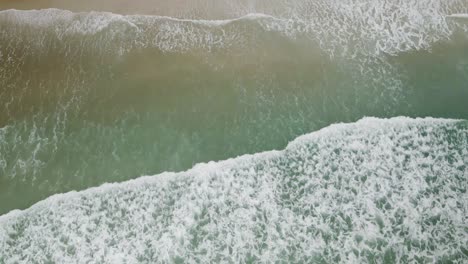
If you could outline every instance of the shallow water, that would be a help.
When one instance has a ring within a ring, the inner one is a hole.
[[[0,217],[0,262],[28,262],[33,259],[56,262],[94,262],[215,261],[253,262],[270,260],[332,262],[461,261],[467,257],[466,246],[468,134],[464,119],[468,119],[468,21],[460,14],[468,13],[467,1],[313,1],[163,2],[138,1],[130,6],[124,2],[76,3],[64,1],[1,3],[0,8],[68,8],[28,11],[0,10],[0,214],[29,207],[40,200],[47,199],[22,212],[15,211]],[[52,195],[169,171],[181,171],[192,170],[176,174],[169,173],[45,199]],[[440,119],[367,119],[314,132],[333,123],[354,122],[366,116],[388,118],[397,116],[446,118]],[[197,163],[222,160],[275,149],[286,149],[203,165]],[[220,241],[229,233],[232,240]]]

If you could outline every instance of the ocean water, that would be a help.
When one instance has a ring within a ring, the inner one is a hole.
[[[79,2],[63,1],[3,2],[0,8],[0,58],[0,263],[205,263],[209,262],[258,263],[465,263],[468,258],[468,0],[382,0],[212,1],[208,0],[160,1],[140,0],[130,4],[125,1]]]

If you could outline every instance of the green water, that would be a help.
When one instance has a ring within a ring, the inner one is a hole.
[[[468,24],[465,19],[446,18],[451,14],[468,12],[467,1],[422,1],[418,4],[404,3],[394,6],[389,1],[361,4],[357,1],[332,2],[304,1],[283,13],[267,5],[228,15],[213,15],[217,20],[206,20],[210,15],[181,16],[192,20],[140,15],[127,16],[98,12],[75,13],[57,9],[30,11],[0,10],[0,215],[15,209],[24,209],[52,195],[170,171],[185,171],[202,162],[217,161],[275,149],[283,149],[295,138],[335,123],[356,121],[366,116],[385,118],[399,116],[468,119]],[[393,124],[384,126],[383,130],[400,131],[388,140],[413,152],[405,154],[393,148],[388,157],[380,157],[374,162],[383,163],[388,159],[409,159],[417,165],[401,168],[397,175],[419,175],[413,166],[426,168],[422,159],[430,157],[434,175],[456,176],[457,184],[466,187],[449,193],[461,202],[458,213],[450,211],[452,215],[466,219],[467,149],[466,124],[439,130],[433,134],[430,122],[418,128],[422,140],[442,152],[443,162],[417,143],[402,144],[405,130]],[[296,175],[302,172],[293,165],[268,167],[266,174],[276,175],[276,167],[291,178],[271,192],[282,193],[278,206],[312,217],[305,205],[291,198],[298,191]],[[382,256],[373,251],[357,254],[371,263],[373,259],[392,263],[397,259],[404,261],[399,247],[388,247]],[[349,158],[355,165],[341,168],[347,177],[354,176],[364,158],[355,153]],[[327,164],[347,164],[347,155],[330,160],[330,156],[316,156]],[[353,146],[352,136],[346,135],[327,145]],[[380,135],[366,130],[365,135],[375,140],[375,145],[364,143],[369,149],[381,147]],[[300,262],[304,247],[296,245],[288,261]],[[343,256],[337,259],[322,253],[312,258],[317,262],[344,261]],[[177,263],[177,254],[189,261],[185,251],[166,253],[148,249],[151,254],[169,254]],[[450,253],[442,258],[460,260],[466,256],[466,246],[458,253]],[[333,165],[330,170],[303,174],[314,177],[337,173]],[[345,240],[339,235],[332,235],[338,244],[329,245],[332,253]],[[311,151],[302,156],[307,167],[315,154]],[[71,208],[64,197],[64,210],[55,213],[69,215]],[[278,163],[287,164],[296,160],[285,154]],[[249,261],[249,253],[241,251],[238,260]],[[42,211],[37,212],[37,221],[55,221],[42,216]],[[466,240],[466,235],[453,242],[457,248]],[[146,192],[142,198],[166,199]],[[426,242],[430,245],[449,245],[441,240]],[[181,196],[174,192],[162,192],[177,200]],[[14,261],[7,256],[0,256],[0,263]],[[136,262],[150,262],[155,258],[143,257]],[[21,254],[8,248],[2,254]],[[162,215],[175,209],[159,208]],[[64,258],[44,257],[55,263]],[[171,218],[155,218],[159,221],[177,221]],[[104,256],[99,262],[114,262]],[[95,193],[85,193],[83,197],[95,197]],[[306,221],[295,227],[307,228]],[[327,189],[328,183],[321,183],[320,188]],[[115,193],[105,196],[113,201]],[[20,234],[15,243],[22,244]],[[380,171],[375,166],[368,171]],[[259,192],[261,183],[253,189]],[[397,164],[386,164],[389,169]]]
[[[258,21],[239,21],[219,27],[180,23],[190,30],[209,31],[222,44],[203,43],[187,52],[175,38],[174,50],[164,51],[157,47],[140,46],[131,42],[132,32],[127,32],[125,25],[116,24],[95,34],[58,34],[53,27],[19,23],[2,13],[2,100],[1,183],[0,212],[25,207],[52,194],[168,171],[184,170],[201,161],[219,160],[243,154],[282,148],[295,137],[335,122],[354,121],[364,116],[390,117],[399,115],[468,118],[467,89],[468,42],[462,32],[454,33],[453,40],[436,42],[430,51],[413,51],[373,58],[350,59],[343,56],[332,58],[304,33],[292,39],[277,32],[264,31]],[[229,45],[219,35],[221,30],[228,34],[242,34]],[[140,22],[144,30],[154,30],[150,26],[161,22],[148,18]]]

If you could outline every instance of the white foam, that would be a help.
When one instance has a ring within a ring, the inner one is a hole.
[[[370,261],[383,262],[384,258],[399,262],[411,262],[421,257],[428,261],[439,261],[443,259],[463,260],[463,253],[459,249],[467,244],[465,211],[468,207],[466,190],[468,170],[468,127],[456,120],[434,119],[413,119],[400,117],[389,119],[365,118],[355,123],[334,125],[296,139],[284,150],[248,155],[225,161],[199,164],[192,169],[182,173],[165,173],[117,184],[109,184],[79,192],[55,195],[23,211],[15,211],[0,217],[0,261],[5,263],[38,261],[67,263],[166,262],[181,260],[188,262],[245,262],[251,260],[270,262],[275,260],[292,261],[360,262]]]
[[[446,17],[453,18],[468,19],[468,14],[452,14],[450,15],[449,15]]]
[[[446,21],[446,17],[461,18],[468,10],[468,6],[464,0],[421,0],[415,1],[399,0],[365,1],[347,0],[343,1],[303,0],[301,1],[289,1],[280,5],[282,10],[272,11],[267,8],[247,9],[237,12],[238,17],[218,20],[192,19],[159,16],[137,15],[122,15],[103,12],[73,13],[69,11],[54,9],[26,11],[8,10],[0,12],[0,18],[18,22],[18,26],[52,27],[58,35],[88,34],[109,33],[108,37],[102,40],[109,42],[115,41],[117,45],[128,46],[130,41],[143,46],[155,46],[167,51],[181,51],[201,48],[210,50],[219,47],[228,47],[234,42],[238,45],[245,43],[245,32],[241,26],[224,29],[229,24],[255,20],[264,30],[278,32],[288,37],[294,37],[305,34],[320,43],[321,47],[331,55],[354,56],[358,54],[370,55],[395,54],[412,50],[428,49],[436,42],[449,39],[457,26]]]

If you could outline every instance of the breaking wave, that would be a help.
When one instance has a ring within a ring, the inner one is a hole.
[[[199,164],[186,172],[161,174],[117,184],[108,184],[83,191],[55,195],[23,211],[14,211],[0,217],[0,262],[7,263],[40,261],[64,263],[75,262],[85,263],[182,262],[189,260],[199,262],[268,262],[272,261],[332,263],[343,262],[377,262],[394,263],[419,261],[426,262],[448,261],[461,264],[468,254],[466,228],[468,164],[468,125],[466,121],[427,118],[415,119],[400,117],[388,119],[365,118],[355,123],[332,125],[319,131],[297,138],[283,150],[247,155],[224,161]]]
[[[347,56],[393,54],[415,50],[428,49],[436,42],[449,39],[456,31],[468,33],[468,25],[456,19],[446,19],[463,17],[463,13],[468,13],[468,6],[464,0],[384,1],[329,1],[313,0],[282,4],[282,10],[270,10],[266,8],[250,9],[240,9],[236,12],[229,12],[239,17],[216,20],[204,20],[202,15],[197,19],[142,15],[122,15],[104,12],[74,13],[66,10],[54,9],[25,11],[11,10],[0,11],[0,24],[4,25],[1,33],[13,38],[26,27],[30,34],[37,38],[44,38],[44,31],[48,31],[60,39],[78,35],[92,35],[101,34],[100,41],[94,43],[104,50],[114,44],[114,49],[121,52],[132,48],[155,47],[167,52],[177,52],[198,49],[208,50],[245,44],[255,38],[255,25],[259,26],[263,31],[276,32],[290,38],[307,37],[317,43],[332,56]],[[45,41],[36,41],[34,45],[43,45]]]

